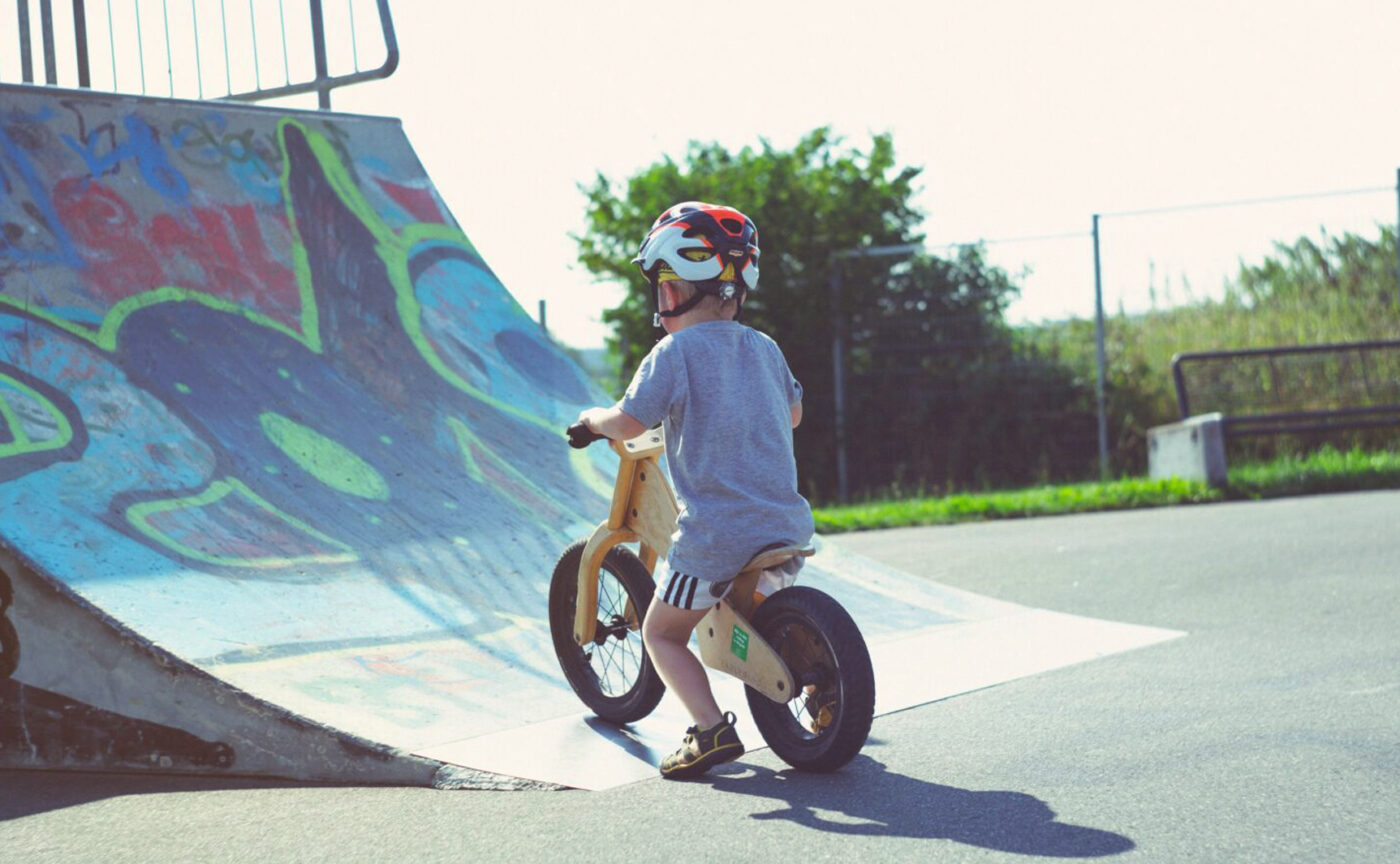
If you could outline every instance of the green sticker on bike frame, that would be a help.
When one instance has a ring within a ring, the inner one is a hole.
[[[731,644],[731,652],[742,660],[746,662],[749,643],[750,639],[749,634],[736,624],[733,629]]]

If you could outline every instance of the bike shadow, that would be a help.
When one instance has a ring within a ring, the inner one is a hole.
[[[1116,855],[1136,848],[1132,839],[1110,831],[1058,822],[1052,808],[1030,794],[1008,791],[978,791],[937,784],[889,771],[886,765],[866,755],[860,755],[836,776],[801,772],[791,769],[776,771],[760,766],[735,763],[726,774],[713,774],[707,779],[715,789],[738,794],[775,799],[785,805],[773,810],[751,814],[757,820],[785,820],[813,829],[837,834],[948,840],[997,851],[1050,857],[1083,858]]]

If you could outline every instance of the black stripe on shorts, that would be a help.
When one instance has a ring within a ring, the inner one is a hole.
[[[698,586],[698,578],[677,572],[672,574],[665,591],[663,601],[678,608],[689,610],[693,608],[694,595]]]

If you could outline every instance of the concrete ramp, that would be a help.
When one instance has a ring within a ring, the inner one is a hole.
[[[237,774],[365,783],[512,786],[531,780],[597,787],[633,776],[620,760],[641,758],[610,730],[598,730],[600,771],[580,779],[496,758],[504,740],[521,753],[554,736],[549,723],[589,731],[552,655],[546,618],[547,581],[558,553],[605,515],[615,458],[604,448],[569,451],[560,434],[583,406],[609,401],[511,298],[443,205],[396,120],[0,86],[0,590],[0,766]],[[834,552],[804,579],[839,594],[876,645],[956,631],[945,626],[1003,617],[1008,607],[890,574],[872,576]],[[1172,635],[1120,630],[1089,640],[1077,660]],[[880,710],[926,701],[937,687],[889,685]],[[482,218],[524,202],[462,202]],[[1050,629],[1037,638],[1051,645],[1069,631]]]

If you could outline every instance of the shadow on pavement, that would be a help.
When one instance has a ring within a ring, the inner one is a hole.
[[[784,806],[767,812],[755,812],[750,818],[765,820],[786,820],[821,831],[841,834],[950,840],[974,846],[1013,853],[1053,857],[1102,857],[1130,851],[1136,846],[1128,837],[1109,831],[1057,822],[1054,811],[1044,802],[1028,794],[1009,791],[974,791],[932,783],[889,771],[884,764],[862,754],[836,776],[734,764],[726,774],[713,774],[706,780],[716,789],[738,794],[775,799]]]
[[[106,774],[70,771],[24,770],[0,770],[0,823],[48,812],[91,803],[105,799],[133,795],[239,790],[331,787],[326,784],[246,778],[157,775]]]

